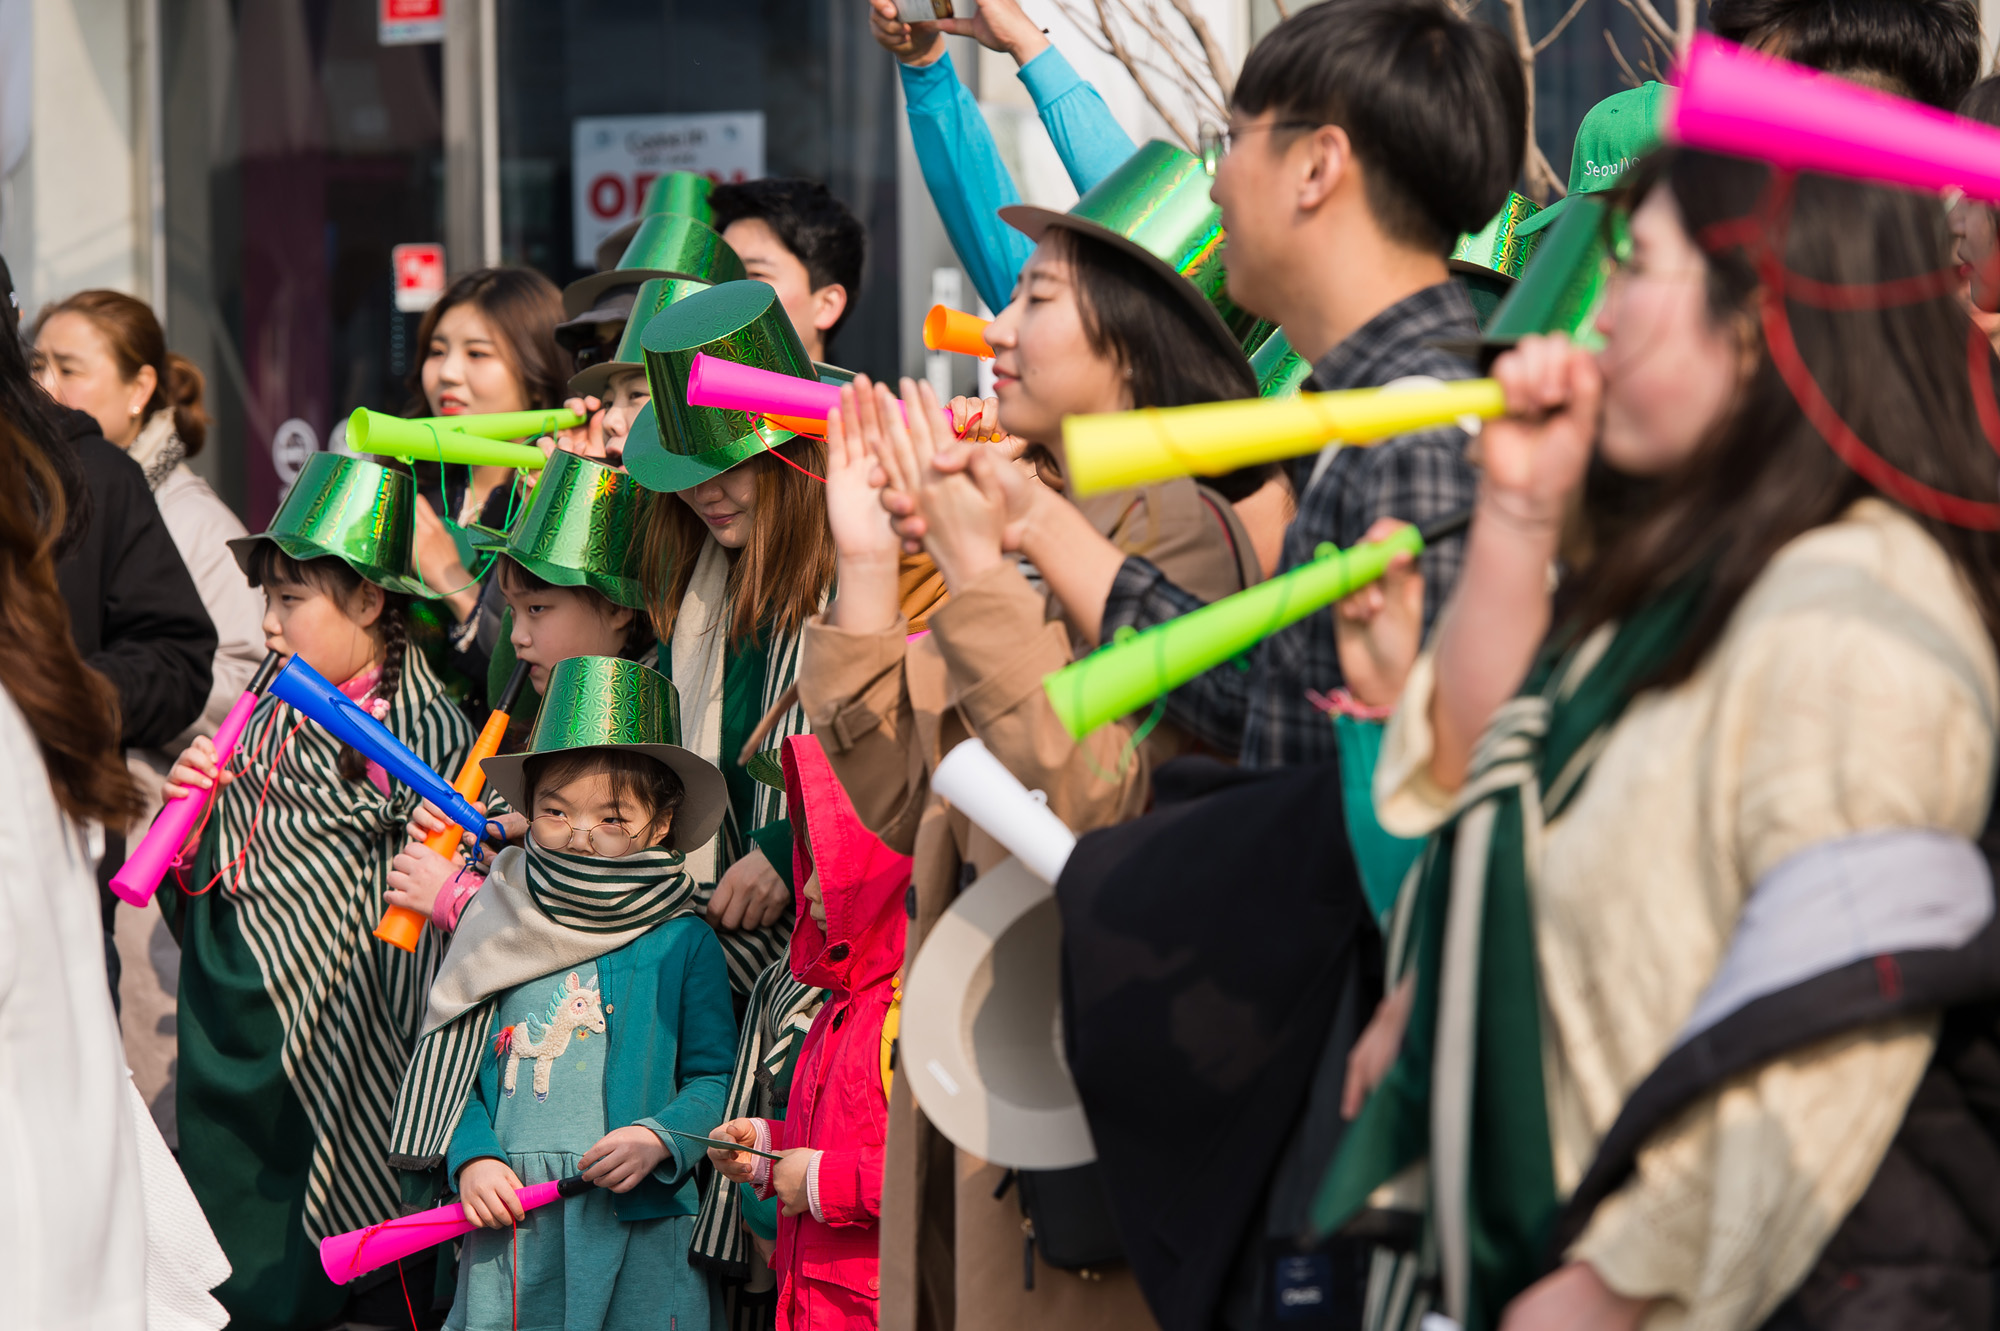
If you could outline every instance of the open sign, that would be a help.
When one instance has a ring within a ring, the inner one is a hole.
[[[580,266],[591,267],[598,243],[637,214],[654,179],[673,171],[697,171],[720,183],[756,178],[764,173],[764,117],[762,111],[715,114],[580,118],[573,123],[573,178],[574,259]]]

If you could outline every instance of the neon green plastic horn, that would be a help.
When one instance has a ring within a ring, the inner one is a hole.
[[[1504,413],[1504,397],[1498,384],[1489,378],[1418,387],[1374,388],[1069,417],[1063,423],[1066,476],[1075,493],[1084,496],[1186,476],[1219,475],[1244,467],[1314,453],[1328,444],[1361,445],[1406,432],[1445,425],[1465,416],[1492,418]]]
[[[505,441],[573,426],[582,422],[575,413],[560,411],[504,414],[482,418],[452,417],[405,419],[363,409],[356,409],[349,417],[345,443],[355,452],[468,465],[497,465],[533,470],[544,466],[543,454],[536,446]],[[485,422],[527,422],[527,428],[516,433],[490,436],[457,429],[446,422],[469,420]],[[548,430],[537,427],[549,421]]]
[[[1398,554],[1420,554],[1425,547],[1465,526],[1470,512],[1443,519],[1425,529],[1405,527],[1386,539],[1340,551],[1324,544],[1315,559],[1273,579],[1139,633],[1126,632],[1108,646],[1045,677],[1043,687],[1060,722],[1077,741],[1099,727],[1145,707],[1194,678],[1246,652],[1258,642],[1380,577]]]
[[[429,425],[477,437],[496,440],[518,440],[534,438],[585,424],[587,416],[561,407],[518,412],[474,413],[411,419],[406,423]]]

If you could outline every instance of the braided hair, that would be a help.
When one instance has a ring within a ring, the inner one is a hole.
[[[325,556],[304,561],[294,560],[271,541],[261,541],[253,547],[248,560],[248,579],[254,588],[274,582],[288,582],[313,588],[344,606],[349,605],[367,582],[338,557]],[[410,597],[385,590],[382,611],[370,629],[381,658],[380,677],[373,694],[392,701],[398,693],[409,644],[407,614]],[[344,780],[361,781],[366,775],[366,758],[351,746],[342,743],[337,767]]]

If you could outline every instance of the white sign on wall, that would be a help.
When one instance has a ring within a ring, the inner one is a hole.
[[[725,183],[757,178],[764,174],[764,113],[754,111],[710,114],[578,118],[573,125],[573,171],[574,261],[585,268],[593,267],[596,247],[604,238],[637,215],[651,181],[671,171],[697,171]]]

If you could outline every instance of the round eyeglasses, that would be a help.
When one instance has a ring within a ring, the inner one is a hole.
[[[623,824],[607,821],[588,827],[579,827],[563,815],[549,814],[536,817],[530,823],[530,833],[537,844],[548,850],[567,850],[573,848],[578,837],[583,837],[590,851],[604,858],[618,858],[630,855],[637,847],[638,841]]]

